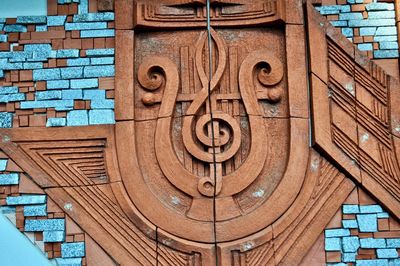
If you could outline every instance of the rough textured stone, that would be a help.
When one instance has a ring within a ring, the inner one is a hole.
[[[328,229],[326,230],[325,231],[325,237],[339,237],[350,236],[350,230],[348,229]]]
[[[47,26],[63,26],[66,20],[66,16],[48,16],[47,19]]]
[[[111,77],[115,76],[115,69],[114,65],[105,65],[103,66],[89,66],[85,67],[84,72],[84,76],[85,78],[98,77]]]
[[[358,228],[358,225],[357,220],[343,220],[342,223],[343,228]]]
[[[56,57],[59,58],[74,58],[79,57],[79,50],[77,49],[65,49],[63,50],[57,50],[57,54]]]
[[[89,124],[93,125],[100,124],[115,124],[115,121],[114,114],[113,110],[90,110],[89,113]]]
[[[71,89],[69,90],[63,90],[62,93],[62,99],[66,100],[77,99],[82,99],[83,97],[83,95],[82,90],[78,89]]]
[[[46,16],[20,16],[18,17],[16,22],[20,24],[46,24],[47,20]]]
[[[83,66],[90,65],[90,59],[88,58],[78,58],[76,59],[68,59],[67,61],[67,65],[70,66]]]
[[[25,231],[30,232],[51,231],[64,231],[65,229],[65,220],[63,219],[48,219],[46,220],[25,220]]]
[[[66,118],[49,118],[47,121],[46,126],[49,127],[58,127],[65,126],[66,124]]]
[[[342,239],[342,243],[343,251],[346,252],[357,252],[357,251],[360,246],[359,240],[357,236],[352,236],[350,237],[343,237]]]
[[[81,266],[82,264],[82,258],[56,258],[55,260],[58,266]]]
[[[46,199],[46,195],[23,195],[21,196],[10,196],[6,198],[6,201],[7,205],[25,205],[42,204],[46,203],[47,197]]]
[[[91,78],[93,79],[83,79],[71,80],[71,88],[74,89],[79,89],[94,88],[98,87],[98,81],[97,77],[96,79]]]
[[[359,231],[362,232],[377,232],[378,229],[377,224],[377,215],[375,214],[360,214],[358,215],[357,216],[357,220],[359,227]]]
[[[19,182],[19,174],[15,173],[11,173],[9,174],[0,174],[0,185],[17,185]],[[3,163],[2,167],[4,165]],[[2,171],[4,171],[3,169]]]
[[[33,79],[34,81],[41,80],[57,80],[61,79],[61,70],[57,68],[51,68],[47,69],[41,69],[33,70]]]
[[[115,30],[113,29],[106,29],[102,30],[82,30],[81,33],[81,38],[89,38],[106,37],[114,37],[115,35]]]
[[[114,64],[114,57],[100,57],[98,58],[91,58],[90,61],[92,65],[109,65]]]
[[[21,109],[43,108],[51,108],[51,107],[55,108],[59,110],[64,109],[73,108],[73,100],[48,100],[44,101],[27,101],[21,102]]]
[[[0,112],[0,128],[11,128],[12,126],[12,119],[13,115],[12,113],[4,112]]]
[[[58,89],[69,88],[70,84],[70,81],[68,80],[55,80],[51,81],[47,81],[47,89]]]
[[[3,29],[3,31],[8,32],[27,32],[27,27],[23,25],[14,24],[12,25],[5,25]]]
[[[46,204],[40,204],[42,205],[37,205],[25,206],[24,209],[24,215],[25,217],[34,216],[47,216],[47,209]]]
[[[49,90],[51,91],[36,92],[35,95],[35,99],[38,100],[46,100],[57,99],[61,99],[61,91],[59,90]]]
[[[107,56],[114,55],[115,53],[115,49],[113,48],[110,48],[106,49],[95,49],[87,50],[86,53],[87,56]]]
[[[94,13],[82,14],[74,15],[73,20],[75,22],[90,22],[109,21],[113,21],[114,19],[114,13],[112,12],[105,12],[101,13]]]
[[[78,78],[78,79],[83,77],[83,67],[68,67],[66,68],[61,68],[61,76],[63,79],[67,79]]]
[[[393,249],[377,249],[377,256],[379,259],[394,258],[398,258],[398,254],[396,249],[392,248]]]
[[[0,159],[0,171],[5,171],[7,167],[8,160],[6,159]]]
[[[88,112],[85,110],[76,110],[68,112],[67,117],[67,125],[70,126],[84,126],[89,124],[88,119]]]
[[[65,29],[68,30],[88,30],[103,29],[107,29],[107,23],[105,22],[84,22],[80,23],[66,23],[65,25]]]
[[[52,243],[61,242],[65,241],[65,231],[44,231],[43,234],[43,241],[48,243]],[[58,265],[60,265],[59,263]]]
[[[6,87],[0,87],[0,95],[3,94],[12,94],[17,93],[19,92],[18,87],[12,86],[8,86]]]
[[[385,239],[381,239],[367,238],[363,238],[361,239],[360,240],[360,244],[361,248],[386,248],[386,243]]]
[[[339,238],[326,238],[325,241],[325,250],[328,251],[340,251],[342,250],[341,239]]]
[[[63,243],[61,246],[61,254],[63,258],[69,258],[84,257],[85,255],[85,247],[84,242],[79,242],[75,243]]]

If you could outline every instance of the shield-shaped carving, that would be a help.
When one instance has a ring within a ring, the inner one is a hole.
[[[298,84],[304,77],[296,81],[296,74],[288,81],[287,69],[295,69],[296,58],[288,58],[286,47],[305,53],[292,42],[293,37],[302,38],[301,32],[284,26],[285,8],[282,1],[262,1],[251,4],[222,1],[211,2],[211,29],[207,31],[204,1],[188,1],[188,3],[160,4],[138,3],[136,7],[136,28],[134,40],[129,39],[134,47],[131,59],[120,59],[134,70],[134,91],[125,93],[131,96],[132,102],[122,96],[118,104],[122,116],[127,113],[126,108],[133,108],[131,112],[134,122],[117,125],[118,148],[123,183],[132,204],[125,204],[127,210],[134,210],[137,221],[153,224],[161,232],[167,234],[177,242],[194,247],[201,243],[211,244],[241,240],[260,232],[258,237],[265,238],[271,233],[270,225],[288,209],[299,191],[304,177],[308,151],[307,119],[300,118],[306,113],[307,106],[296,105],[298,96],[307,96],[306,89]],[[291,142],[293,133],[297,143]],[[294,102],[289,110],[289,100]],[[236,243],[246,243],[242,240]]]

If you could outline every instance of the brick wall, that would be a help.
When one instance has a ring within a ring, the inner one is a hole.
[[[368,195],[361,188],[356,188],[349,197],[329,225],[325,231],[325,243],[326,259],[327,265],[332,265],[381,266],[400,265],[400,224]]]
[[[397,31],[395,13],[395,5],[393,0],[319,0],[319,5],[315,8],[330,21],[332,25],[341,29],[343,35],[344,35],[355,44],[359,50],[366,51],[370,58],[380,59],[385,58],[398,58],[399,56]]]
[[[77,126],[114,123],[114,22],[113,3],[108,0],[48,0],[48,16],[40,16],[9,18],[0,18],[0,127],[57,126]]]

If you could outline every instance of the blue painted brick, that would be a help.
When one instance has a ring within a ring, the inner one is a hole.
[[[72,89],[68,90],[63,90],[62,93],[62,99],[67,100],[83,99],[83,94],[81,89]]]
[[[355,252],[351,252],[347,253],[343,253],[342,256],[342,261],[347,263],[348,262],[355,262],[356,260],[357,253]],[[346,266],[348,265],[346,264],[345,264]]]
[[[21,102],[20,108],[23,109],[43,108],[56,108],[56,110],[66,109],[71,108],[73,108],[74,103],[73,100],[48,100],[46,101],[27,101]]]
[[[83,67],[69,67],[65,68],[62,68],[61,71],[61,77],[64,79],[81,78],[83,77]]]
[[[342,8],[342,6],[340,5],[325,5],[327,6],[316,7],[320,14],[324,15],[328,15],[339,14],[341,12]]]
[[[357,216],[357,220],[359,227],[359,231],[362,232],[377,232],[378,228],[377,227],[377,215],[375,214],[360,214],[358,215]]]
[[[43,32],[48,31],[48,29],[47,25],[37,25],[36,27],[36,31],[39,32]]]
[[[2,34],[0,34],[0,42],[7,42],[8,40],[8,35]]]
[[[47,81],[47,89],[60,89],[69,88],[70,86],[70,81],[68,80],[54,80],[50,81]]]
[[[375,42],[392,41],[397,41],[397,36],[395,35],[391,36],[375,36],[374,39]]]
[[[341,239],[339,238],[326,238],[325,241],[325,250],[328,251],[341,251]]]
[[[0,112],[0,128],[11,128],[12,126],[12,120],[13,115],[12,113],[4,112]]]
[[[115,53],[115,49],[113,48],[109,48],[105,49],[95,49],[87,50],[86,53],[87,56],[107,56],[114,55]]]
[[[8,160],[6,159],[0,159],[0,171],[5,171],[7,167]]]
[[[380,42],[379,44],[379,48],[382,49],[386,50],[386,49],[390,50],[391,49],[398,49],[398,42]]]
[[[397,33],[397,28],[394,26],[390,26],[392,27],[379,27],[376,32],[375,35],[379,36],[382,35],[396,35]]]
[[[115,16],[113,12],[104,12],[100,13],[91,13],[74,15],[73,20],[75,22],[94,22],[109,21],[113,21]]]
[[[399,52],[396,48],[396,50],[375,50],[374,53],[374,58],[378,59],[379,58],[395,58],[399,57]]]
[[[52,90],[48,91],[40,91],[35,93],[35,99],[38,100],[47,100],[56,99],[60,99],[62,98],[60,90]]]
[[[360,36],[374,36],[376,32],[377,27],[362,27],[364,28],[360,28]]]
[[[51,231],[64,231],[65,229],[65,219],[57,219],[37,220],[27,220],[29,219],[25,220],[25,231],[30,232]]]
[[[34,62],[30,63],[23,63],[23,69],[31,69],[29,70],[38,69],[42,69],[43,67],[43,63],[41,62]]]
[[[115,76],[115,70],[114,65],[105,65],[103,66],[89,66],[85,67],[84,71],[84,75],[86,78],[95,77],[111,77]]]
[[[360,244],[361,248],[386,248],[386,243],[385,239],[363,238],[361,239],[360,240]]]
[[[76,80],[71,80],[71,88],[74,89],[81,89],[90,88],[94,88],[98,87],[98,79],[78,79]]]
[[[42,204],[46,203],[46,195],[23,195],[21,196],[10,196],[6,198],[6,201],[7,205],[25,205]]]
[[[385,3],[370,3],[365,6],[367,10],[368,11],[385,10],[394,10],[394,6],[393,4]]]
[[[22,70],[23,68],[23,63],[9,63],[3,66],[3,70]]]
[[[352,12],[348,13],[340,13],[339,16],[339,20],[362,20],[363,18],[363,14],[358,12]]]
[[[383,211],[381,207],[382,206],[376,205],[360,205],[360,213],[378,213]]]
[[[7,86],[3,87],[0,87],[0,94],[12,94],[17,93],[19,92],[18,87],[14,86]]]
[[[66,16],[48,16],[47,19],[47,26],[63,26],[66,20]]]
[[[15,185],[19,184],[19,174],[15,173],[11,173],[9,174],[0,174],[0,185]]]
[[[5,25],[3,29],[3,31],[8,32],[27,32],[27,27],[23,25],[20,25],[14,24],[12,25]]]
[[[392,248],[394,249],[377,249],[377,258],[379,259],[394,258],[398,258],[398,254],[396,249]]]
[[[86,30],[103,29],[107,29],[107,23],[105,22],[87,22],[83,23],[66,23],[65,25],[65,29],[68,30],[72,31],[73,30]]]
[[[85,246],[84,242],[78,242],[74,243],[63,243],[61,246],[61,252],[62,258],[71,258],[84,257],[85,255]]]
[[[113,99],[105,99],[101,100],[92,100],[91,103],[91,108],[94,109],[114,109],[115,104]]]
[[[21,101],[25,100],[25,94],[23,93],[18,93],[14,94],[0,95],[0,102],[6,103],[11,102]]]
[[[65,240],[65,231],[44,231],[43,234],[43,242],[48,243],[64,242]]]
[[[357,220],[342,220],[342,224],[343,228],[358,228],[358,225]]]
[[[83,99],[88,100],[104,100],[105,98],[105,90],[85,90],[84,93]]]
[[[115,119],[113,110],[90,110],[89,113],[89,124],[93,125],[102,124],[115,124]]]
[[[56,58],[74,58],[79,57],[79,50],[77,49],[65,49],[63,50],[57,50]]]
[[[395,25],[395,20],[393,19],[375,19],[373,20],[349,20],[348,22],[348,26],[351,27],[365,27],[384,26],[388,26]]]
[[[34,81],[41,80],[57,80],[61,79],[61,70],[57,68],[51,68],[47,69],[41,69],[33,70],[33,79]]]
[[[90,60],[92,65],[109,65],[114,64],[114,57],[99,57],[97,58],[91,58]]]
[[[342,28],[341,30],[343,35],[347,37],[352,37],[353,35],[353,29],[351,28]]]
[[[55,260],[58,266],[81,266],[82,264],[82,258],[56,258]]]
[[[42,216],[47,216],[47,209],[46,204],[42,204],[40,205],[36,205],[24,206],[24,215],[25,217]]]
[[[357,236],[353,236],[349,237],[343,237],[342,240],[342,247],[344,252],[357,252],[357,251],[360,246],[359,240]]]
[[[46,24],[47,19],[46,16],[18,16],[17,19],[16,23],[21,24]]]
[[[388,261],[387,259],[377,259],[375,260],[356,260],[356,265],[359,266],[389,266]]]
[[[70,126],[84,126],[89,124],[88,119],[88,114],[86,110],[74,110],[67,113],[67,125]]]
[[[325,231],[325,237],[339,237],[350,236],[350,230],[348,229],[328,229],[326,230]]]
[[[78,7],[78,13],[80,14],[84,14],[88,13],[89,9],[88,6],[89,8],[88,0],[80,0],[80,3]]]
[[[380,212],[382,213],[378,213],[377,216],[379,218],[389,218],[389,214],[386,212]]]
[[[115,30],[113,29],[105,29],[103,30],[82,30],[81,33],[80,37],[83,38],[88,38],[105,37],[114,37],[115,35]]]
[[[48,118],[46,125],[46,127],[58,127],[65,126],[66,124],[66,118]]]
[[[360,43],[362,44],[358,44],[357,47],[360,51],[372,51],[373,49],[373,47],[371,43]]]
[[[83,66],[90,65],[90,59],[88,58],[79,58],[75,59],[67,59],[67,65],[70,66]]]
[[[398,239],[386,239],[388,249],[389,248],[400,248],[400,238],[396,238]]]
[[[393,11],[371,11],[373,12],[368,12],[368,19],[373,19],[390,18],[395,18],[395,12]]]

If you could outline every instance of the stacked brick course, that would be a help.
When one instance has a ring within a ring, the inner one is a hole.
[[[31,242],[35,245],[51,260],[60,265],[68,265],[73,266],[86,265],[85,252],[85,234],[73,221],[66,216],[64,211],[57,207],[29,178],[12,160],[8,159],[6,155],[0,151],[0,213],[4,215],[22,232],[26,235]],[[70,208],[73,206],[65,206],[65,208]]]
[[[345,204],[325,231],[325,248],[327,265],[332,265],[381,266],[400,265],[400,224],[393,218],[379,205],[360,189],[356,189]]]
[[[399,52],[395,12],[395,6],[393,1],[371,0],[320,0],[321,6],[316,7],[319,12],[323,15],[336,27],[340,28],[343,34],[356,45],[359,50],[367,52],[370,58],[380,59],[383,58],[398,58]]]
[[[98,124],[114,124],[114,34],[114,20],[113,5],[104,5],[104,1],[72,0],[49,0],[48,16],[17,17],[16,19],[0,19],[0,127],[55,126],[78,126]]]

